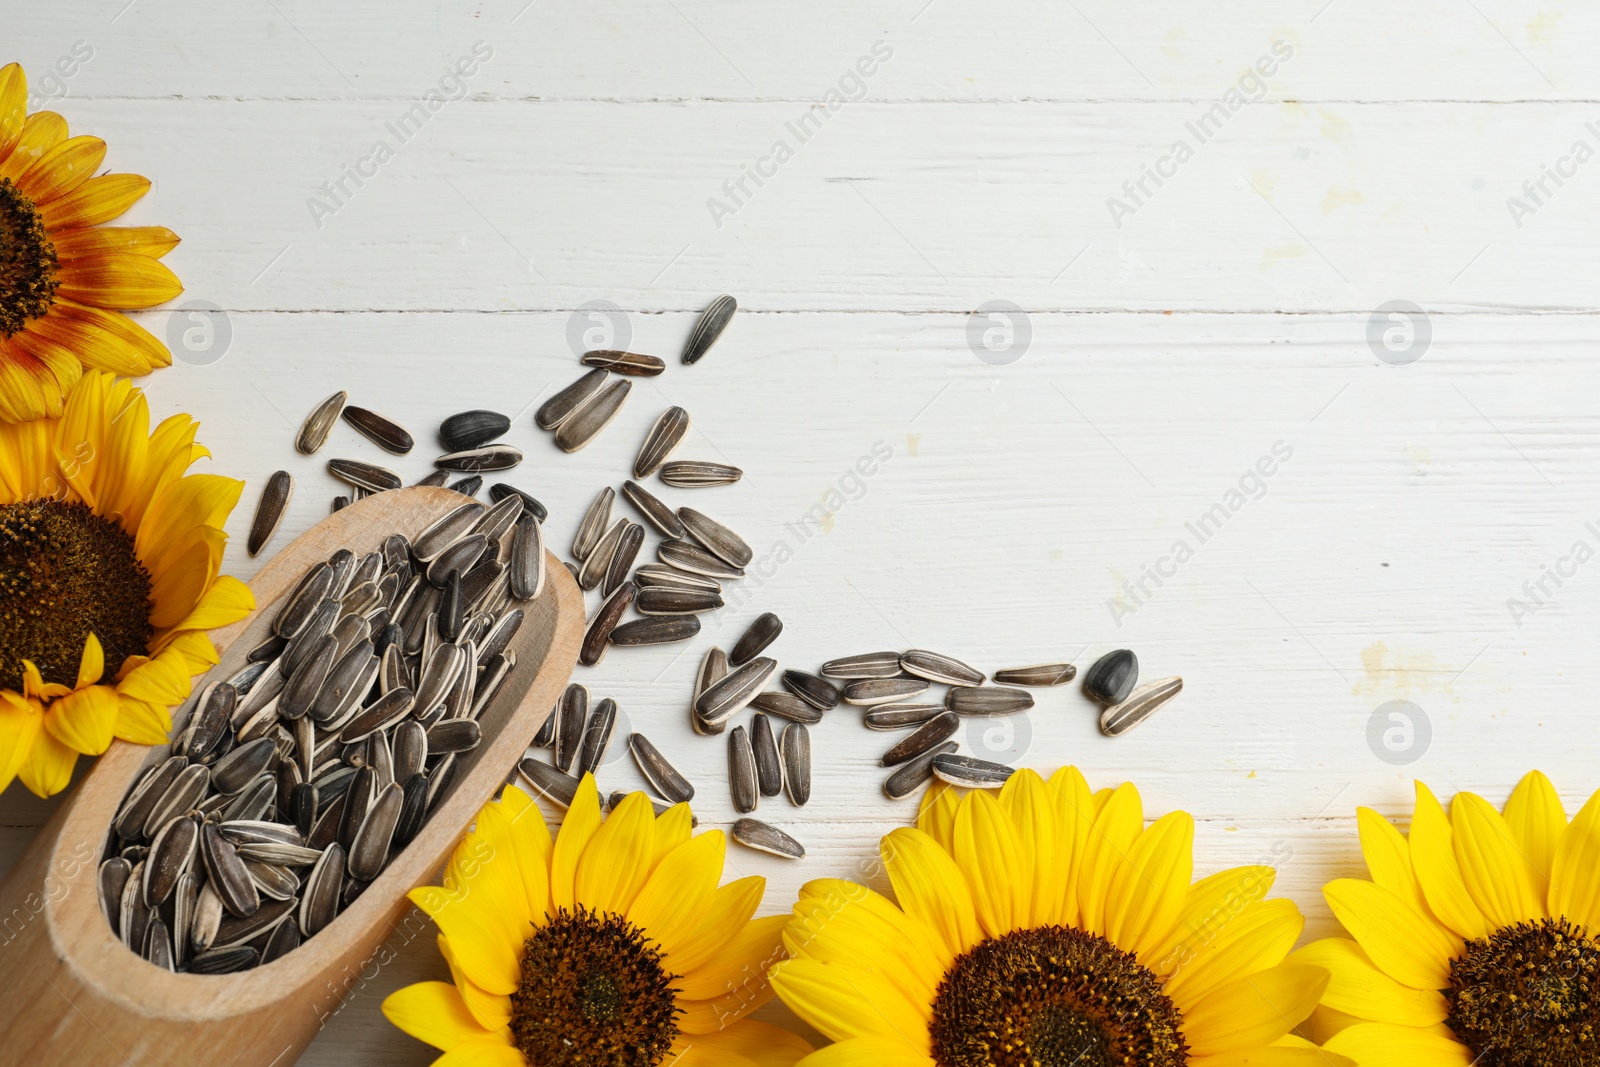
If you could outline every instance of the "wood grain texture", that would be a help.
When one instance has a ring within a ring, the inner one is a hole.
[[[431,880],[483,803],[497,788],[545,718],[571,673],[582,624],[581,595],[568,575],[555,573],[539,598],[526,604],[527,621],[508,647],[520,656],[519,668],[481,714],[485,742],[460,759],[461,768],[416,837],[327,928],[275,962],[246,972],[217,976],[174,974],[151,966],[121,944],[105,920],[97,900],[96,874],[109,823],[139,774],[166,756],[166,749],[116,743],[85,776],[0,887],[0,915],[27,915],[40,895],[44,900],[7,945],[7,995],[0,998],[7,1061],[67,1065],[124,1060],[159,1067],[204,1061],[262,1067],[297,1057],[343,1000],[338,983],[348,971],[367,969],[410,910],[405,891]],[[219,678],[240,670],[250,649],[270,635],[274,610],[309,567],[343,547],[373,552],[394,531],[413,536],[462,501],[448,490],[423,488],[374,496],[332,516],[296,539],[260,571],[251,585],[259,604],[253,615],[216,633]],[[193,703],[174,717],[180,732]]]
[[[410,427],[420,446],[396,466],[410,481],[426,472],[437,420],[472,406],[504,410],[528,462],[504,476],[550,506],[550,545],[562,552],[595,489],[620,483],[651,420],[674,403],[694,416],[681,456],[738,463],[747,477],[729,490],[654,491],[725,521],[767,558],[785,541],[793,558],[748,581],[690,649],[618,649],[580,678],[648,736],[695,782],[703,827],[730,823],[722,743],[691,734],[686,707],[698,652],[772,609],[787,623],[772,655],[801,669],[848,652],[920,645],[988,669],[1134,647],[1148,677],[1183,674],[1184,695],[1126,738],[1103,739],[1076,685],[1043,691],[1027,718],[961,739],[1039,767],[1078,762],[1095,785],[1137,781],[1151,816],[1182,807],[1197,814],[1196,874],[1267,860],[1317,937],[1333,930],[1320,885],[1361,871],[1353,809],[1365,803],[1404,823],[1413,776],[1501,801],[1530,766],[1550,772],[1571,812],[1598,782],[1588,704],[1599,678],[1587,637],[1600,622],[1595,564],[1547,579],[1596,522],[1597,162],[1583,165],[1517,225],[1506,203],[1592,134],[1600,85],[1591,56],[1597,9],[1569,3],[1346,0],[1218,5],[823,3],[803,8],[728,2],[443,5],[157,4],[111,0],[80,21],[38,4],[11,17],[19,57],[39,70],[83,39],[95,47],[56,105],[81,129],[109,139],[108,167],[151,174],[158,186],[129,218],[173,226],[186,241],[170,258],[194,298],[225,307],[231,343],[147,380],[156,413],[196,412],[217,471],[260,481],[283,466],[300,484],[278,543],[321,518],[338,486],[319,471],[326,455],[389,460],[343,427],[315,461],[292,453],[294,425],[335,387]],[[882,798],[877,755],[893,741],[840,710],[814,730],[815,786],[807,808],[761,807],[809,848],[799,865],[731,847],[728,872],[769,878],[762,914],[783,913],[808,878],[854,876],[884,889],[875,843],[914,809]],[[595,299],[624,308],[631,347],[669,360],[591,447],[566,457],[530,424],[535,403],[581,373],[570,339],[624,346],[578,307]],[[351,996],[303,1058],[306,1064],[428,1064],[432,1052],[388,1027],[376,1007],[390,989],[447,974],[425,923],[396,931],[391,961],[340,980]],[[495,50],[470,85],[318,228],[306,206],[480,39]],[[1106,206],[1280,38],[1296,54],[1119,229]],[[881,39],[895,56],[720,229],[706,207]],[[1412,366],[1386,364],[1368,343],[1374,309],[1396,298],[1426,307],[1432,344]],[[997,298],[1026,309],[1030,347],[1011,365],[984,363],[969,346],[970,311]],[[1411,764],[1385,763],[1368,743],[1369,723],[1389,700],[1409,700],[1430,718],[1432,740]],[[673,360],[699,308],[724,291],[744,309],[702,365]],[[10,865],[54,806],[11,790],[0,802],[0,866]],[[1194,554],[1119,621],[1108,603],[1188,537]],[[1185,528],[1238,488],[1247,499],[1203,545]],[[1280,440],[1294,449],[1260,490],[1239,482]],[[644,786],[615,742],[602,788]],[[140,318],[162,337],[206,324],[162,309]],[[894,452],[872,477],[840,484],[880,439]],[[226,567],[249,576],[238,514]],[[1510,603],[1541,581],[1543,607],[1515,618]]]

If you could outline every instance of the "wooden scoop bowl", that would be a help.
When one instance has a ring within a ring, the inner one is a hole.
[[[114,814],[143,769],[166,758],[168,750],[114,742],[36,838],[0,890],[0,1064],[56,1065],[127,1064],[184,1067],[287,1067],[303,1051],[346,993],[347,979],[368,967],[409,906],[405,892],[432,879],[481,806],[508,777],[571,677],[585,625],[583,597],[565,566],[551,556],[542,595],[523,606],[528,615],[510,645],[518,665],[480,717],[484,741],[458,759],[455,777],[422,830],[354,902],[325,929],[276,961],[249,971],[214,976],[173,973],[148,963],[114,936],[97,900],[97,872]],[[359,553],[374,550],[394,531],[413,536],[465,499],[447,489],[420,487],[376,494],[330,516],[302,535],[260,570],[252,584],[258,608],[251,616],[211,635],[222,657],[213,675],[228,678],[244,665],[246,653],[266,638],[277,603],[312,565],[345,546]]]

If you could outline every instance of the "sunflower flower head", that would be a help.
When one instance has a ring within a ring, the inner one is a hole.
[[[1016,772],[997,795],[936,785],[925,797],[915,827],[893,830],[880,846],[894,901],[854,882],[826,879],[806,884],[783,938],[791,958],[772,969],[772,986],[795,1012],[837,1043],[803,1060],[803,1067],[1232,1067],[1341,1067],[1346,1062],[1289,1033],[1310,1015],[1329,979],[1325,969],[1284,962],[1303,925],[1292,902],[1266,898],[1275,872],[1268,866],[1237,868],[1192,883],[1193,820],[1179,811],[1145,826],[1140,796],[1132,784],[1092,793],[1077,768],[1065,768],[1047,780],[1029,769]]]
[[[171,416],[150,433],[148,407],[141,391],[103,371],[84,373],[68,394],[61,418],[0,425],[0,792],[17,778],[42,797],[64,789],[79,755],[99,755],[117,738],[144,744],[164,744],[171,728],[170,708],[190,695],[191,679],[217,662],[217,653],[203,631],[241,619],[255,606],[245,585],[219,573],[227,519],[243,488],[238,480],[186,472],[207,451],[194,441],[196,423],[186,415]]]
[[[172,361],[166,346],[120,312],[154,306],[181,294],[182,285],[161,260],[179,241],[167,228],[104,226],[124,213],[149,190],[150,181],[137,175],[95,174],[107,155],[105,142],[93,136],[69,136],[66,120],[53,111],[27,112],[26,76],[18,63],[0,68],[0,423],[61,416],[66,395],[88,367],[139,377]]]
[[[752,920],[765,886],[753,876],[720,885],[726,840],[719,830],[692,835],[690,809],[681,803],[656,816],[647,796],[633,793],[604,818],[592,776],[585,776],[554,840],[532,798],[513,786],[485,805],[448,862],[442,884],[413,890],[410,897],[439,927],[438,945],[454,981],[413,984],[386,998],[382,1010],[395,1026],[442,1051],[436,1067],[652,1067],[792,1067],[811,1047],[792,1034],[745,1017],[771,997],[765,971],[783,956],[782,935],[788,916]]]
[[[1328,1049],[1367,1067],[1428,1064],[1450,1067],[1594,1067],[1600,1064],[1600,847],[1600,792],[1595,793],[1570,823],[1551,781],[1537,770],[1524,777],[1501,812],[1475,793],[1457,793],[1448,812],[1427,786],[1419,782],[1408,836],[1372,809],[1358,809],[1358,828],[1370,878],[1335,880],[1323,892],[1350,937],[1321,940],[1299,950],[1296,959],[1327,968],[1332,978],[1315,1017],[1317,1035]]]

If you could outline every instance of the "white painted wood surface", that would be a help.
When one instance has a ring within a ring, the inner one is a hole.
[[[1568,564],[1576,541],[1600,550],[1595,457],[1600,163],[1563,163],[1580,140],[1600,151],[1600,81],[1590,57],[1597,12],[1579,3],[1013,4],[567,4],[497,0],[482,5],[96,2],[8,11],[10,49],[74,126],[109,140],[108,165],[156,180],[134,219],[173,226],[186,240],[169,261],[232,338],[146,381],[157,412],[195,412],[218,471],[248,479],[227,569],[250,576],[241,541],[262,479],[284,466],[299,484],[278,544],[321,517],[339,486],[320,469],[328,455],[385,458],[345,427],[315,461],[292,452],[293,426],[334,388],[409,425],[423,443],[395,467],[412,479],[428,470],[433,424],[466,406],[505,409],[529,460],[511,479],[547,502],[559,546],[600,484],[619,484],[645,427],[671,402],[695,417],[682,456],[731,460],[749,472],[737,488],[661,494],[724,519],[766,556],[784,543],[794,557],[746,584],[691,649],[617,650],[584,677],[698,781],[704,823],[727,824],[723,744],[691,735],[684,710],[698,652],[768,609],[785,618],[779,660],[808,669],[837,654],[916,644],[993,668],[1132,646],[1147,676],[1184,675],[1181,701],[1125,739],[1103,740],[1077,687],[1045,691],[1013,736],[962,737],[1045,769],[1077,761],[1097,785],[1135,779],[1153,814],[1183,806],[1197,815],[1197,872],[1269,858],[1316,935],[1332,928],[1319,885],[1359,869],[1354,806],[1408,812],[1411,776],[1501,799],[1530,766],[1549,771],[1572,808],[1596,785],[1591,637],[1600,623],[1600,563]],[[842,709],[815,731],[818,777],[809,808],[762,807],[810,847],[804,864],[730,850],[730,872],[768,875],[771,914],[808,878],[871,873],[876,838],[913,811],[881,797],[876,756],[889,742]],[[624,308],[631,347],[670,358],[596,444],[567,457],[530,425],[531,404],[579,371],[567,337],[578,308],[602,299]],[[388,1027],[376,1003],[398,985],[443,971],[427,936],[358,987],[303,1063],[428,1063],[428,1051]],[[1415,763],[1387,764],[1368,745],[1369,720],[1390,699],[1421,707],[1433,736]],[[1409,366],[1380,360],[1368,340],[1374,309],[1394,299],[1422,306],[1431,342]],[[988,363],[969,347],[970,311],[993,299],[1022,307],[1031,339],[1020,359]],[[480,40],[494,53],[405,145],[385,130]],[[1205,145],[1186,131],[1278,40],[1294,51]],[[745,308],[710,357],[689,369],[674,360],[696,309],[726,290]],[[804,145],[789,131],[878,41],[894,52]],[[1118,228],[1105,202],[1186,136],[1196,152]],[[387,135],[396,153],[317,226],[307,202]],[[51,807],[14,788],[0,802],[0,866],[9,866]],[[878,442],[893,453],[808,540],[797,526]],[[796,151],[741,207],[723,193],[781,137]],[[1571,171],[1519,220],[1507,204],[1548,167]],[[1130,614],[1109,604],[1149,566],[1170,573]],[[142,321],[203,346],[205,320],[157,310]],[[80,40],[94,53],[56,88],[41,79]],[[1218,504],[1239,504],[1204,544],[1187,526]],[[624,755],[602,771],[607,788],[642,784]],[[1293,455],[1228,497],[1273,446]],[[739,209],[718,228],[706,204],[714,196]]]

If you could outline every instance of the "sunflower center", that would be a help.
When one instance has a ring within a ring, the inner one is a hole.
[[[152,632],[150,621],[151,578],[135,554],[133,538],[118,524],[94,513],[87,505],[51,500],[36,500],[0,506],[0,687],[21,691],[23,658],[34,662],[45,681],[73,686],[87,637],[92,631],[102,645],[107,677],[114,676],[128,656],[146,653]]]
[[[49,310],[59,283],[57,256],[40,215],[32,200],[20,192],[9,178],[0,178],[0,336],[10,337],[24,328],[28,320],[42,316]]]
[[[1486,938],[1466,941],[1466,951],[1451,964],[1450,987],[1445,993],[1449,1007],[1448,1025],[1473,1054],[1476,1067],[1597,1067],[1600,1063],[1600,942],[1562,918],[1505,927]]]
[[[933,1005],[933,1058],[940,1067],[1110,1067],[1127,1064],[1142,1067],[1180,1067],[1187,1062],[1187,1048],[1180,1029],[1180,1015],[1153,972],[1105,939],[1072,927],[1051,926],[1018,931],[984,942],[956,960],[939,987]]]
[[[563,909],[524,943],[519,989],[512,993],[511,1037],[529,1063],[559,1067],[646,1067],[663,1061],[678,1034],[676,998],[660,952],[645,940],[643,932],[621,917],[592,912],[581,907],[575,912]]]

